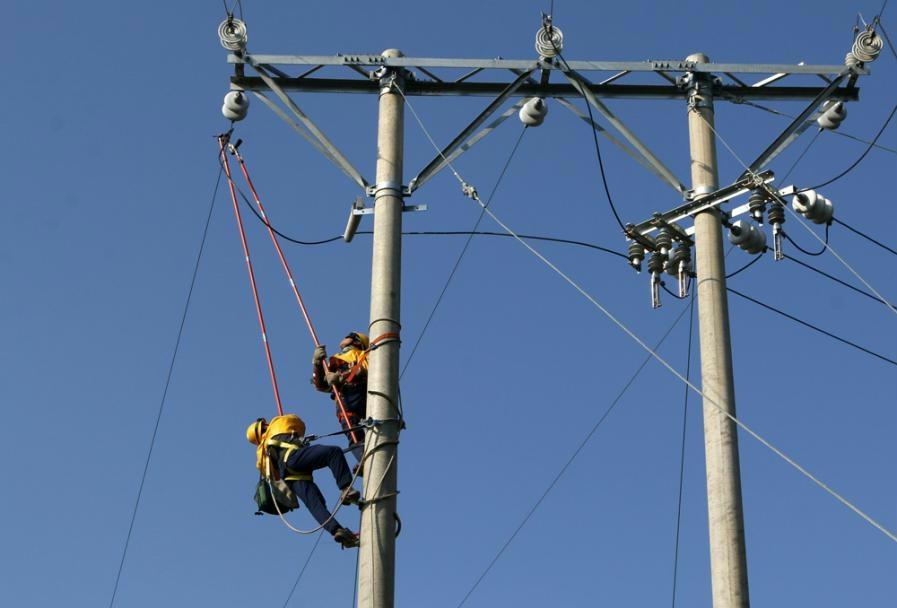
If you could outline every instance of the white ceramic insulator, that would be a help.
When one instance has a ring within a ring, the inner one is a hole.
[[[842,101],[834,102],[830,101],[825,104],[823,113],[817,119],[817,123],[820,128],[831,130],[837,129],[846,117],[847,113],[846,106]]]
[[[833,218],[833,205],[830,200],[820,195],[813,190],[808,190],[794,196],[792,200],[792,206],[794,210],[804,216],[809,220],[817,224],[826,224]]]
[[[541,27],[536,36],[535,49],[541,57],[550,58],[554,57],[563,50],[563,33],[557,27],[552,26],[548,27]]]
[[[730,230],[728,238],[730,242],[748,253],[753,254],[762,253],[766,247],[766,236],[765,232],[752,223],[743,220],[739,220],[731,224],[735,230]]]
[[[227,49],[233,51],[240,51],[245,49],[248,39],[248,35],[246,26],[244,22],[238,19],[232,18],[228,18],[219,25],[218,32],[219,38],[222,46]]]
[[[223,104],[221,109],[224,117],[232,121],[239,121],[245,118],[247,114],[249,105],[249,99],[247,95],[241,91],[231,91],[225,95]]]
[[[531,98],[520,109],[518,115],[522,123],[528,126],[538,126],[542,124],[548,112],[548,106],[544,99],[540,98]]]
[[[874,31],[866,30],[858,34],[852,48],[852,54],[858,59],[863,62],[870,62],[875,60],[880,53],[883,47],[883,42],[882,37],[878,36]]]

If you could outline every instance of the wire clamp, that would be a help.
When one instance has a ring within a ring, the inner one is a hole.
[[[473,200],[477,200],[479,199],[477,191],[475,187],[471,185],[466,182],[462,181],[461,187],[463,195]]]

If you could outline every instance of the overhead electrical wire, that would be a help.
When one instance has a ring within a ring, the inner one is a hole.
[[[624,259],[628,259],[626,255],[608,248],[591,243],[576,240],[525,234],[516,235],[525,240],[530,240],[575,245],[611,254]],[[459,236],[476,235],[515,238],[505,232],[481,231],[405,231],[402,235],[416,236],[455,235]],[[881,303],[881,298],[853,286],[848,283],[790,256],[784,258],[794,262],[856,292]],[[313,244],[324,244],[343,238],[339,236],[319,241],[301,241],[285,236],[272,225],[271,228],[275,233],[292,242],[304,245]],[[751,267],[763,257],[762,253],[756,256],[739,269],[726,275],[727,280],[732,278]],[[669,289],[662,282],[661,287],[671,296],[677,299],[685,299]],[[364,235],[371,235],[372,231],[359,231],[355,234]],[[850,344],[850,341],[836,336],[839,341]],[[795,321],[804,325],[809,325],[795,317]],[[897,310],[894,304],[887,302],[888,306]],[[883,356],[876,353],[876,357],[883,358]],[[258,219],[264,223],[263,219],[257,215]]]
[[[872,292],[876,295],[881,302],[892,312],[897,316],[897,312],[883,296],[830,245],[823,240],[803,219],[797,212],[792,209],[778,192],[767,184],[761,185],[769,196],[784,208],[802,226],[815,238],[820,241],[833,256]],[[747,172],[752,173],[748,166],[727,141],[715,128],[712,124],[699,114],[705,123],[715,136]],[[808,188],[798,192],[809,190]]]
[[[884,244],[870,236],[849,225],[845,222],[833,216],[832,221],[842,226],[883,249],[897,256],[897,250],[894,249]]]
[[[743,99],[737,99],[726,98],[736,105],[745,105],[769,113],[791,119],[796,119],[795,115],[789,114],[767,106]],[[897,149],[891,148],[877,143],[873,143],[867,140],[840,130],[829,130],[827,133],[847,138],[864,144],[871,145],[875,148],[893,154],[897,154]]]
[[[826,224],[824,231],[825,235],[823,245],[819,251],[813,252],[807,250],[802,247],[796,242],[783,230],[782,234],[786,240],[790,242],[794,247],[804,254],[811,257],[820,256],[828,249],[829,241],[830,224]]]
[[[609,188],[605,169],[597,135],[597,128],[591,108],[591,104],[588,99],[584,99],[588,113],[590,122],[589,122],[603,185],[607,201],[614,217],[621,229],[626,233],[626,227],[622,221],[612,197]],[[566,60],[555,45],[553,40],[549,34],[548,39],[554,47],[558,57],[564,64],[567,70],[572,72]]]
[[[759,254],[758,254],[751,260],[737,270],[726,275],[725,279],[730,279],[749,268],[763,257],[765,251]]]
[[[688,406],[690,391],[686,385],[684,391],[684,399],[680,454],[680,464],[677,509],[674,561],[673,570],[672,601],[672,608],[676,606],[680,538],[682,505],[685,468],[687,423],[688,413]],[[695,297],[692,293],[689,309],[688,344],[687,353],[686,378],[690,378],[692,355],[694,308]]]
[[[841,503],[897,544],[897,534],[889,530],[843,496],[830,487],[723,407],[694,384],[685,378],[680,372],[648,345],[636,334],[580,285],[537,250],[521,238],[490,209],[486,208],[474,189],[452,168],[454,174],[462,185],[462,191],[485,211],[493,221],[514,237],[520,244],[541,261],[592,304],[615,325],[671,373],[703,398],[705,405],[709,405],[767,448]],[[411,103],[405,98],[406,103],[416,121],[439,153],[439,148],[434,141]],[[451,168],[451,164],[443,155],[443,158]]]
[[[599,428],[606,420],[651,360],[653,355],[648,354],[643,360],[632,375],[577,446],[571,455],[554,476],[544,491],[531,507],[512,533],[503,544],[487,566],[480,574],[459,603],[456,608],[461,608],[466,602],[513,541],[554,488],[594,435]],[[654,347],[655,351],[659,349],[681,320],[689,308],[684,306],[671,325],[656,343]]]
[[[294,582],[289,593],[284,602],[282,608],[287,608],[287,607],[312,559],[324,533],[324,530],[321,530],[316,539],[307,557]]]
[[[175,364],[181,342],[186,321],[209,228],[222,177],[223,169],[220,167],[206,217],[194,266],[170,361],[163,390],[157,412],[143,469],[138,486],[138,490],[131,516],[109,604],[110,608],[114,605],[122,574],[133,530],[158,432],[173,374]]]
[[[897,104],[895,104],[884,123],[871,142],[864,151],[855,161],[839,174],[825,181],[813,186],[807,188],[803,188],[798,192],[803,192],[809,190],[815,190],[829,185],[839,180],[847,175],[862,162],[871,150],[887,127],[897,110]]]
[[[881,302],[878,297],[870,293],[860,289],[846,282],[811,265],[803,262],[796,258],[783,254],[785,259],[789,260],[803,267],[829,279],[860,294],[865,296],[877,302]],[[889,306],[893,308],[896,306],[892,303],[888,303]]]
[[[412,360],[446,293],[448,288],[460,265],[485,214],[485,210],[481,210],[479,215],[462,248],[420,332],[399,374],[399,380],[403,377]],[[523,127],[487,199],[486,206],[490,205],[514,157],[527,130],[527,127]]]
[[[779,309],[760,301],[737,290],[727,287],[727,291],[792,320],[836,340],[866,353],[893,365],[897,366],[897,361],[877,353],[846,339],[840,337],[819,327],[802,320]]]

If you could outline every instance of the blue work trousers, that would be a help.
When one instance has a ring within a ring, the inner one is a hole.
[[[326,467],[330,468],[339,489],[343,490],[351,484],[352,476],[342,449],[336,446],[322,445],[312,445],[303,448],[293,453],[286,462],[287,468],[298,473],[309,473]],[[304,504],[316,521],[332,534],[342,527],[334,517],[327,521],[331,513],[319,488],[314,481],[303,481],[299,480],[292,482],[292,487],[298,499]]]

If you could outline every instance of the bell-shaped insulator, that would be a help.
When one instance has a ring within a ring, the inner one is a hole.
[[[832,220],[833,214],[833,205],[831,201],[813,190],[809,190],[799,193],[794,196],[792,200],[792,208],[812,222],[818,224],[827,224]]]
[[[883,47],[883,39],[873,30],[864,30],[858,34],[852,47],[851,52],[858,60],[864,63],[874,61],[879,55]]]
[[[221,110],[225,118],[232,121],[239,121],[245,118],[247,114],[249,105],[249,97],[242,91],[232,91],[226,94]]]
[[[753,223],[742,220],[738,220],[730,225],[729,240],[730,242],[750,254],[759,254],[766,250],[766,236],[765,232]]]
[[[248,39],[248,35],[246,26],[244,22],[233,17],[229,17],[219,25],[218,32],[220,41],[223,47],[232,51],[243,51],[246,47]]]
[[[542,124],[548,112],[548,106],[544,99],[536,97],[528,100],[521,108],[518,114],[521,122],[528,127],[534,127]]]
[[[828,100],[824,106],[821,114],[817,119],[817,123],[820,128],[831,130],[837,129],[846,117],[847,113],[845,105],[842,101],[833,102]]]

